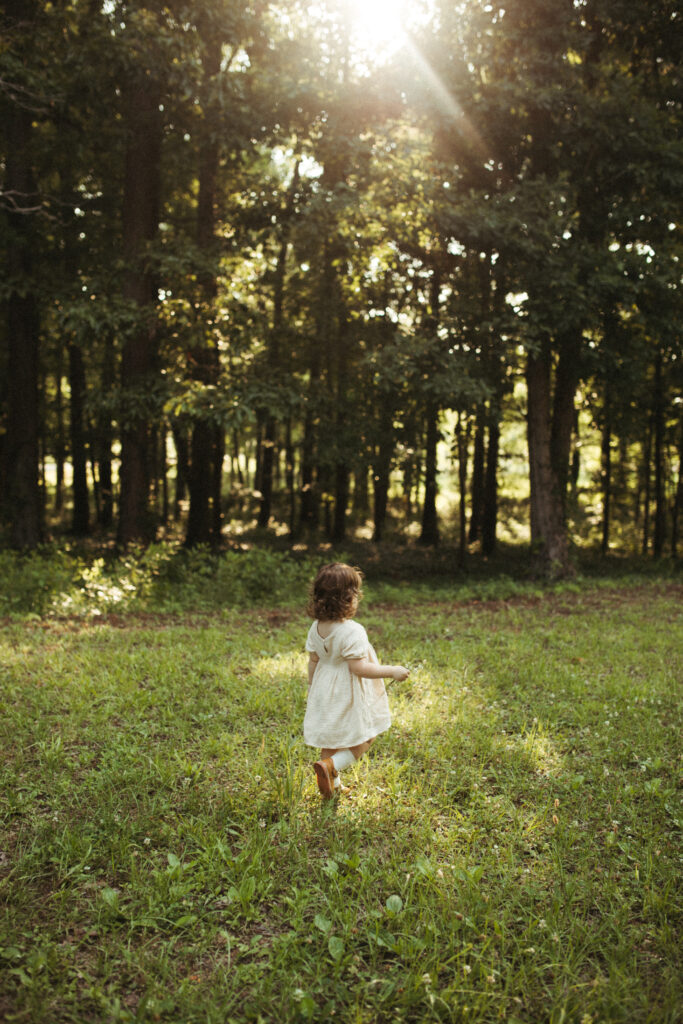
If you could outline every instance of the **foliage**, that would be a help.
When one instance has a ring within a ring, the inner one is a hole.
[[[352,482],[377,481],[374,495],[405,488],[408,521],[428,487],[420,475],[430,434],[424,425],[455,410],[461,418],[462,505],[481,503],[465,464],[486,435],[493,464],[499,423],[509,417],[505,400],[523,380],[524,359],[546,345],[557,368],[572,331],[566,431],[580,447],[572,408],[583,401],[602,428],[626,443],[619,450],[624,486],[646,525],[652,503],[675,541],[676,475],[681,456],[680,243],[675,231],[681,187],[680,68],[672,44],[678,15],[672,4],[607,0],[549,5],[513,0],[503,9],[483,2],[419,4],[401,51],[373,64],[356,50],[351,1],[244,3],[227,0],[164,6],[114,2],[98,7],[78,0],[65,5],[10,5],[0,59],[3,163],[37,179],[25,216],[14,217],[12,181],[0,185],[2,296],[28,302],[43,351],[33,370],[42,400],[39,420],[22,431],[43,438],[42,460],[60,471],[68,459],[107,474],[122,434],[143,424],[137,447],[124,446],[122,478],[135,450],[143,477],[151,463],[140,454],[156,432],[175,435],[178,493],[194,456],[193,501],[209,501],[199,486],[225,435],[241,456],[254,447],[261,526],[272,518],[270,478],[279,479],[263,450],[288,465],[279,487],[292,533],[320,521],[334,504],[336,540],[342,540]],[[158,95],[160,150],[139,209],[127,216],[131,90],[142,82]],[[77,346],[85,365],[84,423],[66,424],[67,352]],[[10,352],[16,332],[9,319],[0,326],[0,369],[21,376]],[[131,375],[127,351],[145,338],[147,371]],[[146,519],[147,481],[137,484],[129,517]],[[644,469],[631,471],[636,450],[652,428],[657,441],[640,454]],[[0,390],[0,417],[11,422],[13,388]],[[0,483],[11,477],[15,463],[0,444]],[[30,109],[24,141],[10,127]],[[14,524],[24,513],[10,501],[3,515]],[[662,387],[648,386],[661,357]],[[135,287],[143,278],[149,289],[142,303]],[[667,478],[651,495],[650,475]],[[130,229],[145,222],[144,240]],[[216,443],[202,445],[202,428]]]
[[[266,595],[272,604],[300,600],[316,570],[311,561],[266,548],[232,551],[217,555],[207,548],[179,549],[173,545],[156,544],[120,555],[89,557],[70,549],[47,548],[28,554],[0,551],[0,571],[6,584],[0,596],[0,615],[62,615],[97,616],[113,612],[149,611],[164,612],[206,611],[261,603]]]

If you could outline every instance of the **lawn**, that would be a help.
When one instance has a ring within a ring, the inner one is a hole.
[[[348,776],[352,794],[330,804],[320,803],[302,734],[307,618],[293,606],[199,614],[136,614],[6,620],[0,632],[0,772],[0,1019],[33,1023],[138,1021],[189,1022],[297,1021],[382,1022],[670,1022],[681,1020],[680,947],[681,810],[679,781],[683,660],[683,586],[670,581],[647,580],[481,601],[401,587],[372,594],[359,614],[381,658],[408,663],[414,669],[407,683],[389,684],[394,726]]]

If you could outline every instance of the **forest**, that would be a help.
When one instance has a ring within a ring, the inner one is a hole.
[[[679,211],[683,188],[681,14],[674,0],[415,0],[392,4],[351,0],[134,0],[6,0],[0,7],[1,186],[0,191],[0,544],[31,551],[53,537],[92,535],[144,546],[172,528],[185,545],[221,548],[238,522],[257,537],[405,539],[432,546],[447,536],[458,550],[492,554],[515,517],[516,537],[543,574],[569,573],[573,547],[675,558],[680,550],[683,444]]]

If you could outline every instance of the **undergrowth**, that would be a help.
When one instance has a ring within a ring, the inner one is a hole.
[[[334,551],[328,546],[301,550],[256,546],[216,553],[204,547],[188,549],[166,542],[121,553],[114,551],[95,552],[79,546],[47,546],[29,554],[0,549],[0,617],[61,616],[81,617],[144,612],[170,614],[218,611],[225,608],[259,606],[301,607],[305,602],[308,585],[322,563],[338,559],[361,565],[371,582],[371,599],[377,602],[413,603],[434,597],[457,600],[500,600],[551,593],[579,593],[585,588],[622,586],[651,579],[677,579],[676,564],[582,558],[576,577],[551,582],[530,578],[528,562],[517,553],[504,553],[493,561],[471,558],[466,571],[459,567],[457,553],[451,549],[431,550],[350,544],[347,549]]]

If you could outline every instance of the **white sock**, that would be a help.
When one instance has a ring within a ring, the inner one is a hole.
[[[356,763],[356,759],[350,749],[344,749],[334,754],[331,759],[337,772],[339,772]]]

